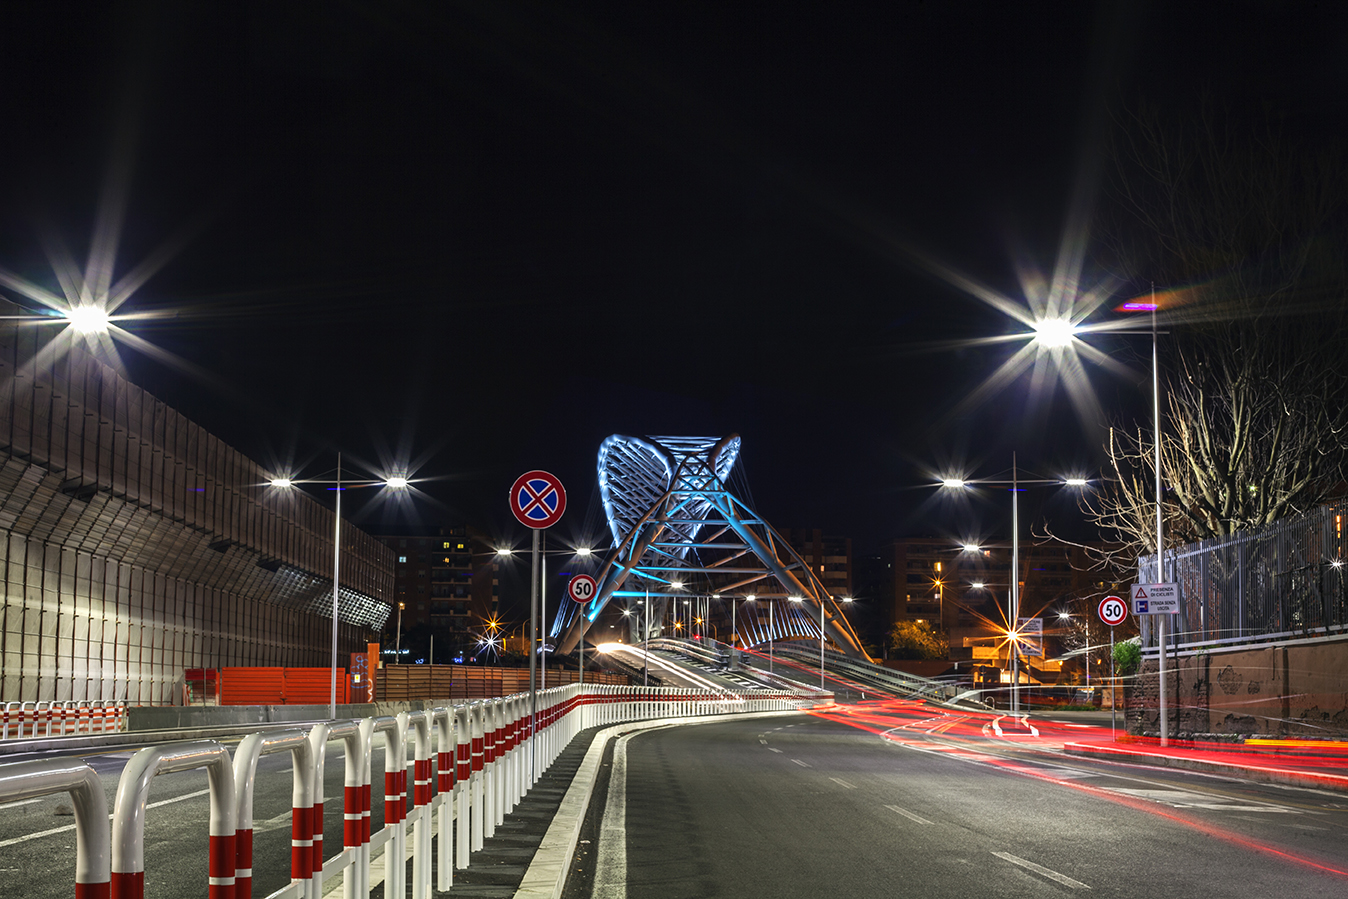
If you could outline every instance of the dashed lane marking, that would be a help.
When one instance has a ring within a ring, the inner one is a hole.
[[[993,855],[1046,877],[1073,889],[1092,889],[1088,885],[1057,872],[1006,852],[992,851]]]
[[[802,767],[809,768],[813,767],[811,765],[799,759],[792,758],[791,761],[796,764]]]
[[[856,786],[842,779],[835,777],[830,777],[829,779],[846,789],[852,790],[857,788]]]
[[[884,807],[909,819],[921,825],[928,826],[935,826],[933,822],[905,809],[895,805],[886,805]]]

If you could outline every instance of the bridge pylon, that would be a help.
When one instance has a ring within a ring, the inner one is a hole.
[[[582,636],[610,603],[618,600],[628,612],[633,637],[643,633],[649,619],[652,637],[668,633],[666,611],[670,602],[695,601],[726,626],[733,620],[740,647],[791,637],[818,639],[822,608],[825,637],[850,656],[869,660],[837,597],[830,595],[818,576],[780,534],[727,486],[742,444],[738,434],[721,437],[651,437],[611,436],[602,443],[597,457],[600,493],[613,538],[593,600],[581,607],[569,602],[561,607],[551,630],[558,653],[572,652]]]

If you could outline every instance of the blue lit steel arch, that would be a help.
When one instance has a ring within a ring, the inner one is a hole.
[[[633,437],[615,434],[604,441],[599,452],[598,473],[601,496],[614,542],[600,575],[598,593],[579,616],[573,604],[562,604],[552,630],[559,652],[571,652],[583,633],[613,598],[650,597],[655,604],[691,596],[729,600],[751,593],[767,603],[798,596],[803,602],[780,606],[782,613],[774,616],[777,634],[766,634],[766,615],[745,606],[736,618],[737,631],[747,644],[782,636],[819,637],[819,607],[824,609],[825,633],[844,653],[866,658],[859,639],[815,572],[777,532],[726,486],[740,451],[741,439],[734,434],[724,437]]]

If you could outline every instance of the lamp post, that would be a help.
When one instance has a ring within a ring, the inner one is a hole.
[[[1030,479],[1019,478],[1016,456],[1013,452],[1012,476],[1010,480],[991,480],[987,479],[967,480],[961,477],[948,477],[941,479],[940,487],[960,490],[983,484],[1010,484],[1012,495],[1012,562],[1007,614],[1008,622],[1008,648],[1010,657],[1012,710],[1013,715],[1019,715],[1019,633],[1020,589],[1018,522],[1018,495],[1023,485],[1054,484],[1080,488],[1086,486],[1087,482],[1084,478]],[[965,551],[976,551],[981,548],[974,544],[964,544]]]
[[[402,612],[405,608],[405,602],[400,601],[398,604],[396,633],[395,642],[395,662],[401,665],[400,638],[401,640],[401,616]]]
[[[335,484],[335,490],[332,613],[331,664],[329,718],[336,719],[339,621],[341,523],[341,499],[343,490],[367,486],[380,486],[397,490],[405,490],[411,485],[405,475],[394,475],[381,480],[350,480],[343,482],[341,472],[341,456],[340,451],[337,455],[336,480],[312,479],[296,479],[286,476],[271,479],[270,484],[273,488],[288,490],[299,484]]]
[[[820,603],[820,688],[822,693],[825,688],[825,675],[824,671],[825,657],[825,646],[824,617],[825,613],[824,606],[824,602],[821,598]],[[796,603],[803,603],[803,597],[795,596],[790,596],[789,601]]]

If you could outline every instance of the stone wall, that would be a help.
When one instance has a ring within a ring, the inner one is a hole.
[[[1234,650],[1221,650],[1167,659],[1167,697],[1172,737],[1192,734],[1310,736],[1348,737],[1348,635],[1338,639],[1314,643],[1280,644]],[[1135,735],[1159,733],[1157,659],[1146,659],[1128,694],[1128,730]]]

